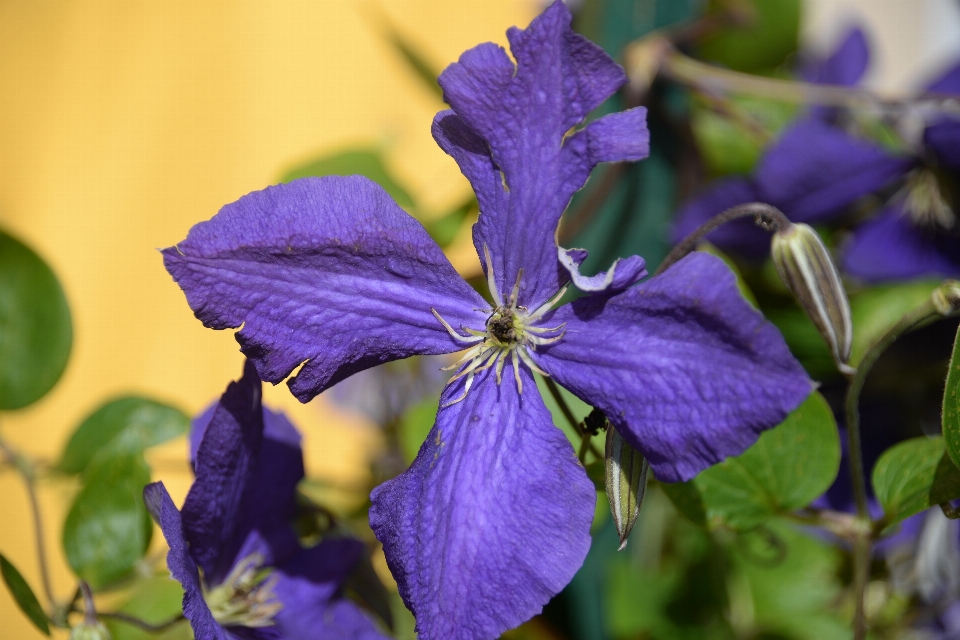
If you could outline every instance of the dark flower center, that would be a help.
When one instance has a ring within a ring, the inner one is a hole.
[[[518,342],[518,338],[515,321],[515,317],[512,309],[501,307],[494,312],[487,321],[486,328],[490,335],[500,342],[506,345]]]

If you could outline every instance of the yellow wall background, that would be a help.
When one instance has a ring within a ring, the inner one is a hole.
[[[0,226],[37,250],[55,268],[73,310],[75,341],[69,365],[56,389],[32,408],[0,415],[3,436],[26,453],[55,461],[70,431],[87,412],[112,395],[137,391],[175,403],[192,414],[214,399],[240,371],[241,359],[231,332],[212,332],[195,320],[178,288],[164,271],[157,249],[179,242],[192,224],[211,217],[221,205],[276,181],[284,168],[317,154],[361,143],[387,145],[389,164],[426,206],[438,211],[462,197],[468,188],[455,166],[434,144],[428,131],[433,114],[441,107],[377,33],[378,19],[387,18],[442,68],[468,47],[490,39],[505,45],[504,29],[513,24],[525,25],[540,8],[537,0],[245,0],[128,0],[102,1],[0,0]],[[286,409],[305,433],[309,475],[355,479],[379,441],[375,430],[320,400],[302,407],[282,387],[267,393],[267,402]],[[26,498],[18,477],[10,470],[0,472],[0,547],[39,593],[40,584]],[[44,483],[41,494],[56,595],[65,598],[75,589],[61,552],[60,529],[73,488],[68,482]],[[152,454],[155,479],[164,479],[179,504],[190,484],[182,438]],[[0,597],[0,639],[40,638],[4,592]],[[470,269],[470,250],[455,260],[459,268]]]

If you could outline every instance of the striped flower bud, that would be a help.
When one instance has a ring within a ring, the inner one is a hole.
[[[70,640],[111,640],[111,635],[106,627],[100,622],[96,620],[89,621],[85,619],[83,622],[73,627],[69,636]]]
[[[605,479],[606,491],[612,515],[620,540],[619,551],[625,548],[630,533],[638,517],[645,493],[648,469],[648,463],[642,455],[626,442],[612,425],[607,425],[605,456]]]
[[[837,270],[825,246],[817,233],[808,224],[794,223],[776,232],[772,241],[772,258],[781,278],[794,295],[826,341],[841,372],[848,374],[855,370],[848,364],[851,353],[853,331],[849,303]]]

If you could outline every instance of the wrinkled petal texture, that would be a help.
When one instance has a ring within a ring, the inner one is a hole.
[[[236,336],[245,354],[254,361],[262,378],[277,384],[303,362],[308,361],[289,384],[294,394],[303,402],[345,377],[379,363],[416,354],[445,353],[461,349],[431,314],[432,306],[453,325],[476,326],[484,317],[473,309],[485,306],[481,297],[462,280],[421,225],[400,209],[378,185],[360,176],[308,178],[254,192],[225,207],[212,220],[195,225],[184,242],[163,251],[165,265],[186,294],[190,306],[206,326],[218,329],[244,327]]]
[[[440,75],[439,82],[453,111],[439,113],[432,132],[442,148],[455,158],[478,195],[482,215],[474,229],[474,242],[483,260],[483,245],[489,246],[499,292],[509,292],[522,268],[525,274],[519,298],[522,305],[534,308],[552,296],[565,282],[558,268],[554,235],[559,219],[574,192],[583,186],[593,166],[600,162],[640,160],[649,153],[649,139],[644,108],[607,115],[574,132],[587,115],[627,80],[623,71],[601,49],[570,29],[571,12],[558,0],[523,30],[513,28],[507,33],[516,66],[502,48],[490,42],[470,49]]]
[[[349,539],[328,539],[315,547],[304,549],[276,571],[277,580],[273,591],[283,605],[275,620],[284,637],[293,640],[310,640],[317,637],[326,640],[382,640],[386,638],[356,604],[339,596],[340,586],[352,570],[363,553],[363,543]]]
[[[754,178],[763,200],[777,206],[794,221],[812,223],[819,222],[839,213],[858,198],[878,190],[901,176],[914,165],[915,160],[891,155],[878,146],[866,141],[853,138],[842,131],[813,118],[807,118],[791,126],[760,160]]]
[[[210,418],[195,458],[195,479],[183,506],[184,529],[193,556],[204,571],[208,584],[215,585],[220,583],[240,556],[255,550],[264,554],[267,565],[273,564],[296,549],[296,541],[288,525],[296,509],[296,485],[305,474],[298,434],[284,417],[267,412],[277,439],[264,438],[264,412],[261,403],[261,383],[252,364],[248,360],[242,380],[230,384]],[[260,531],[255,549],[245,548],[253,544],[250,533]]]
[[[373,491],[370,524],[383,546],[386,558],[404,601],[416,617],[420,640],[462,639],[491,640],[540,612],[544,604],[570,581],[588,553],[596,492],[564,434],[555,427],[528,369],[520,367],[523,393],[519,394],[513,373],[508,366],[498,387],[492,370],[481,371],[464,401],[445,407],[441,406],[462,394],[463,380],[446,388],[435,425],[409,470]]]
[[[184,590],[183,603],[183,613],[190,623],[197,640],[230,640],[230,637],[214,619],[204,600],[197,565],[190,555],[187,542],[183,532],[181,516],[161,481],[145,486],[144,491],[144,502],[149,512],[160,528],[168,544],[167,565],[173,578],[180,582]]]
[[[778,424],[811,393],[813,384],[789,351],[780,333],[739,296],[733,274],[716,256],[695,252],[672,266],[662,274],[605,301],[589,297],[559,308],[546,322],[567,322],[564,340],[535,354],[536,362],[559,383],[590,404],[603,410],[620,433],[647,458],[658,479],[668,482],[685,481],[707,467],[750,447],[762,431]]]
[[[843,266],[849,274],[869,282],[878,282],[911,279],[925,276],[960,277],[960,238],[954,235],[940,234],[914,226],[909,217],[899,206],[892,206],[884,210],[874,219],[858,227],[843,254]]]
[[[677,216],[672,235],[675,242],[679,242],[713,217],[728,209],[741,204],[761,201],[762,197],[753,182],[745,178],[734,177],[717,181],[709,185],[682,206]],[[731,250],[748,257],[760,259],[768,254],[771,240],[769,233],[756,226],[752,219],[741,219],[723,225],[706,236],[707,240],[726,250]]]

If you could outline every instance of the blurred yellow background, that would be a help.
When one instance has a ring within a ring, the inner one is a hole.
[[[87,413],[110,396],[133,391],[169,401],[192,414],[214,399],[241,370],[241,358],[232,333],[204,330],[163,268],[157,249],[181,241],[192,224],[211,217],[222,205],[276,181],[285,168],[319,154],[359,144],[385,144],[390,167],[426,208],[438,211],[462,198],[469,190],[453,162],[436,147],[428,131],[433,114],[442,107],[392,50],[379,31],[383,18],[423,49],[439,70],[472,45],[490,40],[505,44],[504,30],[512,24],[526,25],[542,5],[534,0],[311,0],[200,0],[100,1],[0,0],[0,226],[31,246],[51,264],[63,284],[73,314],[75,337],[70,363],[60,383],[47,397],[27,409],[0,415],[3,436],[25,452],[51,461],[57,458],[69,433]],[[302,407],[281,386],[266,393],[268,404],[286,409],[305,433],[308,474],[349,480],[363,473],[365,459],[379,444],[377,431],[320,399]],[[0,548],[40,594],[41,589],[25,492],[16,474],[0,472]],[[62,556],[59,532],[74,486],[60,481],[42,484],[41,495],[56,595],[65,599],[75,588]],[[190,482],[182,438],[151,454],[155,479],[164,479],[179,504]],[[0,639],[40,638],[4,592],[0,597]],[[454,262],[469,269],[470,251]]]

